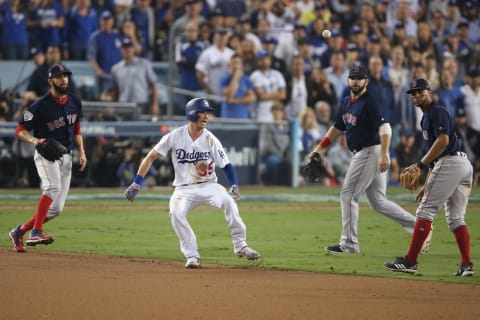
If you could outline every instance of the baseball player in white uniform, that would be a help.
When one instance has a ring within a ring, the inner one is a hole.
[[[182,126],[163,136],[147,155],[141,163],[135,180],[127,189],[124,194],[128,200],[133,201],[141,187],[145,176],[153,162],[161,155],[166,156],[171,149],[172,158],[175,174],[173,185],[175,189],[170,199],[169,207],[172,226],[180,241],[180,249],[187,260],[185,266],[187,268],[199,268],[201,263],[195,234],[188,221],[187,216],[190,211],[201,205],[207,205],[222,209],[231,232],[233,242],[234,254],[252,260],[259,258],[260,254],[248,246],[246,239],[246,227],[241,217],[235,200],[240,200],[240,194],[236,172],[225,153],[221,143],[206,127],[209,115],[213,110],[206,99],[196,98],[189,101],[186,105],[186,117],[190,122],[186,125]],[[216,165],[222,168],[231,187],[229,192],[221,185],[217,181],[215,170]]]

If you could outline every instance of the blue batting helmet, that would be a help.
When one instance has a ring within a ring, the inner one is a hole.
[[[185,107],[186,116],[187,120],[194,122],[198,120],[198,112],[205,111],[211,111],[215,110],[211,107],[210,107],[209,103],[206,99],[200,98],[194,98],[187,102],[186,106]]]

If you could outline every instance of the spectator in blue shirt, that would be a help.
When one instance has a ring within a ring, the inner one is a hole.
[[[46,50],[48,46],[59,46],[62,44],[61,31],[65,25],[64,13],[61,2],[58,0],[41,0],[38,6],[33,10],[30,22],[28,23],[29,27],[33,27],[32,35],[33,45],[35,46],[39,46]]]
[[[121,50],[122,36],[117,30],[113,28],[114,24],[114,17],[110,11],[105,11],[101,14],[100,21],[100,29],[95,32],[90,36],[87,52],[87,59],[95,71],[100,93],[108,92],[111,88],[111,84],[110,75],[112,66],[122,60]]]
[[[2,23],[0,43],[3,59],[9,60],[10,59],[27,59],[29,54],[28,49],[28,36],[26,26],[26,19],[21,0],[0,0],[1,7],[0,14],[0,19]]]
[[[248,119],[250,118],[249,111],[249,105],[255,101],[255,96],[253,84],[248,76],[244,74],[243,68],[243,64],[241,56],[235,53],[230,60],[229,68],[229,72],[222,77],[220,81],[221,90],[223,91],[224,100],[221,105],[221,112],[220,116],[223,118],[235,118]]]
[[[98,17],[96,11],[91,7],[90,0],[76,0],[76,4],[66,12],[65,25],[63,35],[64,42],[63,45],[63,59],[80,60],[85,60],[88,43],[91,34],[99,29]]]
[[[199,39],[199,27],[196,21],[190,21],[185,27],[185,39],[176,45],[176,62],[179,68],[181,87],[184,89],[194,91],[201,91],[202,89],[197,79],[196,74],[195,65],[200,55],[209,44],[204,41]],[[185,102],[195,96],[192,95],[185,95]]]
[[[141,45],[143,49],[142,56],[146,57],[151,60],[153,59],[153,52],[155,40],[155,14],[153,9],[150,5],[152,0],[136,0],[134,5],[129,11],[125,17],[126,20],[132,20],[136,26],[142,41]]]

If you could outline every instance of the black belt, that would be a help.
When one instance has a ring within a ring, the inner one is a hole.
[[[188,186],[192,185],[201,184],[209,182],[210,181],[200,181],[202,182],[197,182],[189,184],[178,185],[180,186],[178,187]]]
[[[446,156],[459,156],[464,158],[468,158],[467,157],[466,153],[459,151],[455,152],[452,152],[441,156],[432,162],[435,164],[442,158]]]

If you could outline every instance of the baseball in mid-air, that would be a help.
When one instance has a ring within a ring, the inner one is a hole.
[[[331,31],[327,29],[326,29],[322,31],[322,36],[325,38],[330,38],[331,36]]]

